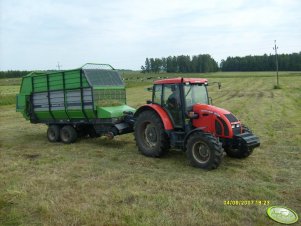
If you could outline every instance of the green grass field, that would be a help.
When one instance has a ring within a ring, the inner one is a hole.
[[[185,153],[172,150],[165,158],[148,158],[138,153],[132,134],[116,137],[113,141],[105,138],[82,139],[71,145],[56,144],[47,142],[45,125],[34,125],[23,119],[21,114],[15,112],[14,100],[21,79],[12,79],[0,80],[0,192],[0,225],[176,225],[280,225],[267,218],[266,209],[272,205],[284,205],[296,211],[301,217],[301,73],[280,72],[280,89],[273,89],[276,79],[272,72],[237,73],[189,74],[184,75],[190,77],[207,77],[210,82],[222,81],[222,89],[218,90],[217,86],[210,86],[209,91],[215,105],[229,110],[250,127],[261,140],[261,146],[247,159],[232,159],[226,156],[217,170],[207,171],[189,166]],[[135,107],[142,105],[151,95],[145,90],[156,76],[161,78],[162,74],[143,75],[135,74],[126,74],[128,105]],[[248,200],[255,202],[249,205],[224,205],[227,200],[241,201]],[[139,82],[135,76],[152,77]]]

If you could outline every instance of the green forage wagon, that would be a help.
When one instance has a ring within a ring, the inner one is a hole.
[[[136,109],[126,106],[126,92],[124,83],[118,71],[111,66],[106,64],[94,64],[88,63],[80,68],[72,70],[48,72],[33,72],[24,77],[23,76],[20,92],[17,96],[16,110],[22,113],[24,117],[32,123],[44,123],[48,125],[47,136],[50,142],[54,142],[61,141],[65,143],[71,143],[75,141],[78,136],[86,136],[95,137],[103,135],[110,137],[117,135],[128,133],[133,131],[133,123],[132,116]]]

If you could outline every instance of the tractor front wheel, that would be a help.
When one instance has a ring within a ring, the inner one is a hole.
[[[225,146],[225,151],[229,157],[236,158],[245,158],[252,154],[253,150],[253,148],[246,147],[248,146],[244,144],[240,145],[238,148],[226,147]]]
[[[189,159],[191,165],[195,167],[209,170],[217,168],[220,164],[222,160],[223,156],[223,151],[221,143],[214,137],[211,134],[207,133],[197,132],[193,134],[188,138],[186,149],[187,147],[187,153],[188,161]]]
[[[241,142],[239,146],[238,144],[238,147],[234,148],[231,146],[226,146],[224,149],[228,156],[234,158],[245,158],[249,156],[253,153],[253,149],[255,148],[249,148],[246,144]],[[244,125],[242,125],[243,134],[244,133],[249,133],[253,134],[251,129]]]
[[[146,156],[155,157],[159,157],[163,155],[168,151],[169,147],[169,143],[168,138],[164,130],[163,124],[159,116],[155,112],[151,111],[142,111],[136,121],[134,127],[134,132],[136,143],[140,152]]]

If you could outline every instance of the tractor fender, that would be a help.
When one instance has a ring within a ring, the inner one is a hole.
[[[197,132],[204,132],[205,127],[200,127],[196,128],[190,131],[185,135],[183,145],[185,151],[186,149],[186,147],[187,141],[190,136],[191,135]]]
[[[146,110],[150,110],[156,112],[161,119],[163,123],[165,130],[173,130],[174,128],[171,120],[169,116],[166,112],[160,105],[154,104],[147,104],[142,106],[135,112],[134,117],[136,119],[140,113]]]

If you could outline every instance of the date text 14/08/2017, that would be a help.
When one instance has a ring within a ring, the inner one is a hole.
[[[244,206],[253,205],[263,205],[265,206],[270,205],[271,202],[268,200],[224,200],[224,205],[235,206],[240,205]]]

